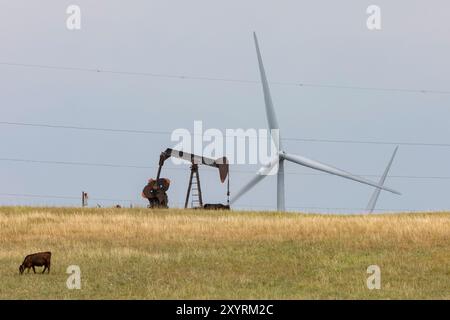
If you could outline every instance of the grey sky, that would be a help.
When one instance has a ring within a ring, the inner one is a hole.
[[[448,1],[360,1],[206,1],[60,1],[1,1],[0,20],[0,62],[91,68],[219,78],[259,80],[252,31],[257,31],[269,82],[297,82],[372,87],[449,90],[450,22]],[[205,128],[266,128],[262,90],[259,84],[171,79],[139,76],[0,66],[0,121],[6,121],[144,130],[171,131],[177,128],[193,129],[193,120],[203,120]],[[350,90],[272,85],[271,90],[283,137],[371,140],[411,142],[450,143],[450,94],[430,94]],[[168,136],[157,135],[91,132],[0,125],[2,144],[0,158],[111,163],[156,167],[160,151],[172,145]],[[156,175],[156,170],[32,164],[0,161],[0,193],[63,195],[78,196],[83,189],[96,198],[132,199],[136,204],[146,205],[139,195],[148,178]],[[286,207],[331,207],[356,208],[365,207],[373,190],[369,187],[334,176],[288,174],[286,178]],[[382,175],[395,145],[340,144],[287,141],[283,143],[289,151],[331,164],[354,173]],[[450,207],[449,187],[450,179],[420,179],[388,178],[385,184],[402,192],[400,197],[382,192],[378,208],[424,210]],[[389,175],[450,177],[450,147],[401,146]],[[276,206],[276,177],[269,177],[239,201],[237,206]],[[220,186],[216,171],[205,169],[200,172],[207,202],[225,202],[225,186]],[[169,194],[171,204],[182,203],[188,179],[188,167],[184,170],[168,170],[163,173],[173,181]],[[22,204],[77,205],[80,201],[57,199],[30,199],[0,196],[0,204]],[[366,8],[371,4],[380,5],[382,12],[382,31],[369,31],[366,27]],[[67,31],[65,9],[71,4],[80,5],[82,12],[82,30]],[[232,170],[258,170],[258,165],[231,168],[232,193],[252,177],[252,173],[239,173]],[[287,163],[286,172],[316,173]],[[91,200],[90,205],[111,203]]]

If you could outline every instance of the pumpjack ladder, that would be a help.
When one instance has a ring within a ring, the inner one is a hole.
[[[185,202],[185,208],[188,208],[189,198],[191,194],[192,196],[191,207],[194,208],[199,207],[203,207],[202,193],[200,183],[200,179],[199,175],[198,166],[197,164],[192,164],[191,167],[191,171],[188,188],[186,197]]]

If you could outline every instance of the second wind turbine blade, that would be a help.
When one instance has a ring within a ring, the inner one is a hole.
[[[284,153],[280,153],[280,157],[287,160],[301,165],[307,167],[324,172],[335,175],[358,182],[391,192],[392,193],[400,195],[401,194],[397,191],[387,187],[381,186],[374,182],[359,176],[357,176],[337,168],[301,156]]]
[[[380,194],[381,190],[382,189],[376,188],[375,189],[370,199],[366,209],[371,214],[374,210]],[[398,146],[397,146],[394,151],[388,164],[381,178],[380,177],[379,185],[383,186],[385,182],[387,176],[390,170],[392,164],[397,152],[398,148]]]

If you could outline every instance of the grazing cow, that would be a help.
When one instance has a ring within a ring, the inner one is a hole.
[[[28,269],[28,273],[30,270],[30,268],[32,268],[34,273],[36,273],[35,269],[35,265],[39,267],[44,266],[44,269],[42,273],[44,273],[47,269],[49,274],[50,270],[51,258],[51,252],[41,252],[39,253],[32,254],[26,256],[23,262],[19,267],[19,271],[21,275],[25,271],[23,270]]]

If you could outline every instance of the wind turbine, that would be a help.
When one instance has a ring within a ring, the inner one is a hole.
[[[381,189],[377,188],[376,188],[373,193],[370,199],[366,209],[369,213],[373,213],[374,210],[380,194]],[[394,151],[388,164],[383,174],[380,179],[379,184],[381,186],[383,186],[392,164],[397,152],[398,148],[398,145],[394,150]]]
[[[281,141],[281,137],[279,133],[279,127],[275,112],[263,63],[256,34],[257,33],[253,33],[262,85],[264,97],[266,114],[268,123],[268,128],[271,133],[271,137],[277,150],[276,156],[266,165],[260,168],[255,177],[246,184],[236,195],[231,201],[232,205],[241,197],[267,176],[278,165],[277,178],[277,207],[278,211],[285,211],[285,196],[284,173],[284,161],[286,160],[300,165],[355,181],[381,189],[400,195],[399,192],[371,181],[326,164],[301,156],[288,153],[284,151]]]

